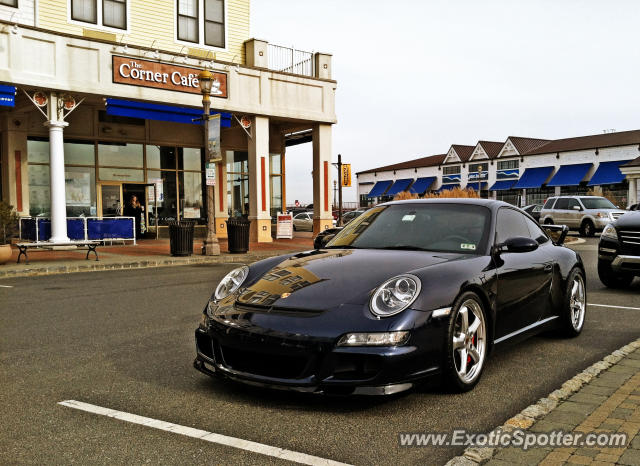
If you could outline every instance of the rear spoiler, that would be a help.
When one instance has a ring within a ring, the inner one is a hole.
[[[569,231],[568,226],[564,225],[540,225],[551,238],[553,243],[558,246],[563,244]]]

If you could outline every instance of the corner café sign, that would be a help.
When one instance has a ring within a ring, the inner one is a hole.
[[[125,84],[163,89],[197,94],[201,93],[198,79],[199,69],[125,57],[115,56],[114,54],[112,63],[114,83]],[[212,72],[214,83],[211,95],[215,97],[227,98],[227,73]],[[219,85],[216,88],[216,80]]]

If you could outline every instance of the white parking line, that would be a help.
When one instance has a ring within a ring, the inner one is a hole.
[[[622,306],[610,305],[598,304],[588,303],[589,306],[603,307],[612,308],[622,309],[635,310],[640,310],[640,308],[638,307],[632,307]]]
[[[154,419],[103,407],[74,400],[67,400],[57,403],[63,406],[118,419],[124,421],[191,437],[206,441],[249,451],[302,464],[317,466],[343,466],[347,464],[310,455],[237,438],[210,432]]]
[[[4,285],[0,285],[0,288],[13,288],[13,286]]]

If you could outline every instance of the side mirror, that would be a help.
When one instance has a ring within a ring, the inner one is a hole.
[[[314,241],[314,248],[317,249],[321,249],[325,247],[328,242],[336,236],[335,234],[326,234],[328,235],[318,236]]]
[[[573,206],[573,210],[580,211],[583,209],[579,206]]]
[[[522,237],[513,237],[508,239],[503,243],[497,246],[498,252],[521,253],[535,251],[539,246],[538,242],[530,238],[526,237]]]

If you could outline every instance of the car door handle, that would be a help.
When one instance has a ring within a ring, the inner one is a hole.
[[[544,272],[551,272],[553,269],[553,265],[552,263],[548,263],[544,265]]]

